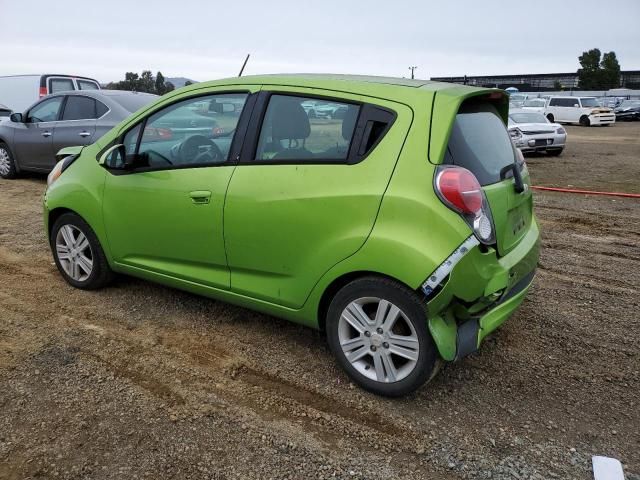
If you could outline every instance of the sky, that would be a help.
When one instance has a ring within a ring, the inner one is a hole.
[[[201,81],[237,75],[247,53],[252,54],[244,74],[299,72],[345,73],[410,77],[409,66],[417,66],[416,79],[443,76],[567,72],[576,71],[579,66],[577,58],[584,51],[596,47],[604,52],[615,51],[623,70],[640,70],[640,0],[538,0],[521,9],[518,1],[490,0],[394,0],[272,0],[266,1],[228,0],[156,0],[152,2],[111,0],[106,2],[0,0],[0,75],[32,73],[57,73],[87,76],[105,82],[123,79],[126,71],[159,70],[166,77],[185,77]]]

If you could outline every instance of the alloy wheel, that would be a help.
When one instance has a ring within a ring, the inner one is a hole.
[[[11,162],[8,151],[4,148],[0,148],[0,175],[8,175],[10,171],[11,167]]]
[[[67,224],[61,227],[56,235],[55,246],[57,258],[65,273],[74,280],[80,282],[87,280],[91,275],[93,268],[93,253],[91,249],[89,241],[83,232],[73,225]]]
[[[395,305],[387,300],[375,297],[363,297],[350,302],[342,312],[338,325],[338,339],[343,352],[347,360],[360,374],[374,381],[385,383],[393,383],[404,379],[415,369],[419,356],[419,339],[413,326],[404,313]]]

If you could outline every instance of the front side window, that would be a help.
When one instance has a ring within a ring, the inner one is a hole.
[[[99,88],[98,84],[96,82],[85,80],[77,80],[78,88],[81,90],[98,90]]]
[[[30,110],[28,116],[28,121],[31,123],[56,121],[58,119],[58,115],[63,98],[63,96],[47,99],[37,105]]]
[[[259,137],[255,160],[262,161],[297,160],[304,162],[311,162],[325,160],[346,160],[348,155],[360,107],[353,104],[287,95],[271,95]]]
[[[96,119],[96,103],[94,99],[82,96],[68,96],[63,113],[62,120],[71,120],[92,119]]]
[[[124,138],[126,156],[134,153],[145,158],[146,166],[153,168],[175,168],[217,164],[227,162],[235,130],[248,95],[244,93],[234,93],[203,96],[182,101],[169,106],[148,117],[139,142],[140,125],[129,131]],[[140,143],[136,153],[136,143]]]
[[[49,92],[50,94],[59,92],[64,91],[70,91],[75,90],[72,79],[68,78],[53,78],[49,80]]]

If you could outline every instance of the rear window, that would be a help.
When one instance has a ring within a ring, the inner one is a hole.
[[[470,104],[463,105],[456,116],[445,155],[444,163],[460,166],[469,170],[474,173],[481,185],[486,185],[499,182],[501,170],[515,161],[515,152],[505,126],[495,107],[489,104]]]
[[[129,94],[119,95],[110,97],[126,110],[130,112],[134,112],[138,110],[147,105],[158,98],[157,96],[148,95],[144,94],[136,94],[133,93]]]

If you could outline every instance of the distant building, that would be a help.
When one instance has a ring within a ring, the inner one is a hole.
[[[553,91],[558,90],[557,86],[558,82],[564,90],[576,89],[578,86],[578,74],[574,72],[572,73],[557,73],[535,74],[507,75],[471,76],[449,77],[432,77],[431,80],[435,81],[464,84],[482,87],[493,87],[502,88],[515,87],[522,91],[534,92],[537,91]],[[632,89],[640,89],[640,70],[635,70],[631,71],[621,71],[621,87]]]

